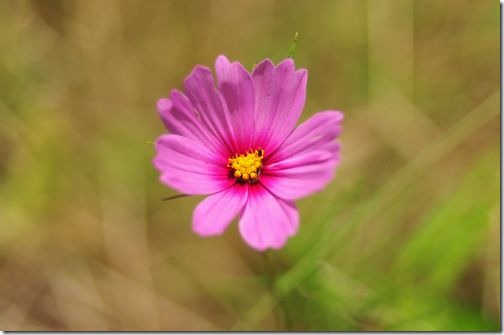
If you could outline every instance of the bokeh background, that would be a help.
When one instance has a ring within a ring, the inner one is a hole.
[[[429,0],[332,1],[242,0],[143,1],[137,0],[67,0],[1,1],[0,13],[0,328],[7,330],[500,330],[499,96],[499,5],[497,1]],[[342,159],[337,176],[325,191],[298,202],[302,221],[299,233],[283,250],[261,254],[244,245],[234,223],[222,237],[201,239],[190,231],[192,209],[203,197],[160,201],[176,192],[160,184],[151,162],[154,154],[152,142],[165,131],[155,109],[156,99],[181,86],[184,78],[197,63],[211,66],[221,52],[249,68],[267,56],[276,62],[286,57],[295,31],[300,35],[294,61],[309,72],[307,103],[303,119],[320,110],[334,108],[345,112]]]

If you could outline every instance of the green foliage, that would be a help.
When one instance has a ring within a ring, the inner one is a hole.
[[[491,222],[492,212],[498,211],[499,201],[499,176],[498,171],[499,159],[494,150],[480,158],[467,174],[458,184],[455,189],[429,211],[405,244],[399,254],[395,271],[399,272],[405,281],[417,279],[419,285],[425,285],[435,292],[443,293],[450,289],[469,262],[474,259],[486,244],[486,235],[489,230],[489,225],[496,222]],[[474,190],[485,190],[483,194]]]

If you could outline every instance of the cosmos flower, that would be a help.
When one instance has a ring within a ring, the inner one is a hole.
[[[234,218],[239,217],[239,231],[246,243],[257,250],[278,249],[284,246],[288,238],[298,233],[299,214],[294,201],[323,189],[333,177],[339,158],[340,145],[335,141],[340,132],[343,113],[336,111],[325,111],[317,113],[296,128],[296,124],[303,110],[306,96],[307,70],[296,70],[292,59],[286,59],[276,66],[268,59],[263,60],[250,73],[238,62],[230,63],[226,56],[218,56],[215,65],[217,86],[210,69],[197,65],[184,82],[184,92],[172,90],[169,97],[160,99],[157,105],[162,120],[169,132],[158,139],[155,144],[156,152],[154,164],[161,174],[159,181],[186,195],[208,195],[195,208],[192,221],[192,230],[201,236],[221,235]]]

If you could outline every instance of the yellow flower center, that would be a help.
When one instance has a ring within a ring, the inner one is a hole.
[[[259,178],[261,170],[263,165],[262,162],[264,155],[264,150],[260,149],[255,150],[247,152],[246,154],[236,154],[232,157],[228,159],[228,167],[232,170],[232,174],[237,181],[253,183],[256,182]]]

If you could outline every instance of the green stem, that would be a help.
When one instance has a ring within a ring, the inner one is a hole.
[[[297,42],[298,40],[299,34],[297,31],[294,35],[293,40],[290,46],[288,57],[289,58],[293,58],[296,51]]]

